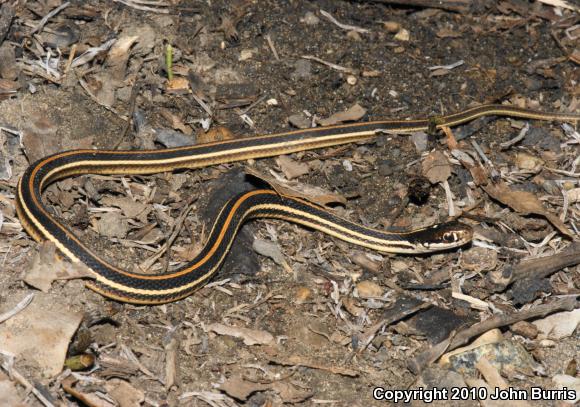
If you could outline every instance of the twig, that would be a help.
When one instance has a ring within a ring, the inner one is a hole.
[[[416,313],[421,310],[428,308],[432,306],[432,304],[426,302],[422,302],[417,305],[413,307],[406,309],[400,311],[395,314],[383,319],[382,320],[366,329],[359,337],[360,342],[360,346],[356,353],[360,353],[365,350],[375,337],[378,332],[386,326],[394,323],[408,316]],[[354,356],[355,352],[351,353],[351,357]]]
[[[194,99],[203,109],[211,118],[213,115],[211,108],[197,95],[196,94],[194,90],[191,95]]]
[[[278,61],[280,60],[279,56],[272,40],[270,36],[271,35],[266,35],[265,37],[271,50],[273,54],[275,59]]]
[[[32,301],[34,297],[34,293],[30,293],[22,300],[12,309],[2,314],[0,314],[0,323],[2,323],[7,320],[11,318],[26,308]]]
[[[169,14],[170,10],[168,9],[169,5],[167,2],[154,0],[112,0],[114,1],[128,6],[135,9],[143,11],[148,11],[165,14]]]
[[[580,242],[574,242],[564,251],[553,255],[535,259],[523,260],[508,271],[509,270],[503,270],[501,281],[492,281],[496,286],[494,292],[500,292],[506,289],[509,285],[518,280],[529,279],[535,279],[544,278],[564,268],[580,264]],[[510,274],[506,279],[505,274]]]
[[[452,193],[450,187],[450,186],[447,180],[446,180],[441,184],[445,192],[445,194],[448,206],[448,215],[451,219],[452,218],[456,216],[455,206],[454,206]]]
[[[374,2],[399,5],[409,7],[435,8],[457,12],[461,13],[468,11],[471,4],[471,0],[366,0]]]
[[[128,119],[125,124],[124,128],[119,139],[113,148],[114,150],[118,149],[121,144],[126,138],[132,123],[131,119],[134,115],[136,104],[136,99],[138,95],[141,88],[141,83],[138,82],[134,84],[133,88],[132,88],[129,102]]]
[[[300,57],[304,58],[302,59],[312,60],[319,63],[327,66],[338,71],[348,73],[354,74],[355,72],[353,69],[344,67],[341,66],[330,62],[328,62],[317,57],[309,55],[304,55]]]
[[[367,29],[345,24],[339,22],[329,13],[321,9],[320,11],[321,15],[340,28],[349,31],[355,31],[361,33],[367,33],[370,31]]]
[[[529,130],[529,123],[526,122],[526,123],[519,133],[515,138],[511,139],[508,141],[500,144],[501,149],[503,150],[507,149],[513,145],[524,139],[527,134]]]
[[[580,305],[574,296],[555,300],[550,303],[537,306],[528,310],[518,312],[508,315],[498,315],[491,317],[484,321],[475,324],[457,333],[453,333],[446,339],[440,343],[419,354],[408,362],[408,367],[413,373],[417,374],[423,370],[427,365],[426,361],[433,361],[437,359],[446,351],[451,351],[466,344],[473,338],[493,329],[513,324],[517,322],[546,316],[559,311],[569,311],[573,310]],[[441,346],[447,343],[448,342],[450,346]]]
[[[58,7],[54,9],[45,16],[44,16],[36,27],[31,31],[29,35],[32,35],[37,32],[41,30],[48,21],[51,18],[70,5],[70,2],[65,2]]]
[[[490,170],[492,179],[496,179],[497,180],[500,176],[500,175],[493,164],[489,159],[475,140],[471,140],[471,143],[474,148],[484,163]]]
[[[197,197],[192,197],[189,201],[187,206],[181,213],[175,222],[171,233],[166,240],[165,244],[161,246],[157,253],[144,261],[142,267],[148,269],[156,261],[168,251],[179,234],[184,223],[185,219],[193,207]]]

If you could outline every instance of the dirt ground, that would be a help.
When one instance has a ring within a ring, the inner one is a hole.
[[[36,391],[0,376],[5,405],[44,405],[137,406],[265,406],[285,404],[347,406],[389,404],[373,399],[373,388],[403,389],[499,386],[498,376],[472,367],[463,369],[426,362],[417,371],[410,367],[420,354],[481,320],[535,309],[553,300],[574,299],[580,288],[578,259],[521,286],[495,289],[493,276],[509,274],[523,259],[558,255],[577,238],[578,199],[565,194],[579,187],[575,167],[579,143],[557,123],[532,121],[525,139],[507,148],[499,146],[517,136],[527,122],[522,119],[482,119],[451,130],[452,134],[383,135],[361,143],[187,171],[140,176],[80,176],[49,186],[44,196],[48,207],[84,242],[111,263],[128,270],[156,273],[182,265],[200,249],[212,216],[230,196],[249,187],[246,170],[290,185],[308,197],[317,186],[339,215],[373,228],[397,230],[427,226],[449,219],[449,194],[453,197],[455,216],[477,229],[479,244],[428,256],[383,255],[283,221],[257,220],[245,225],[220,271],[202,288],[183,300],[159,306],[137,306],[111,301],[90,290],[47,248],[40,247],[21,227],[15,212],[16,183],[29,164],[48,154],[74,148],[145,149],[279,132],[310,126],[347,110],[354,121],[437,117],[484,103],[502,103],[547,111],[580,113],[579,12],[524,0],[443,2],[458,9],[404,6],[370,1],[185,1],[151,4],[114,1],[72,1],[38,29],[39,21],[63,1],[0,1],[15,11],[4,44],[14,51],[14,66],[1,62],[0,122],[4,178],[0,182],[0,312],[7,312],[32,291],[38,314],[28,312],[19,323],[0,329],[0,352],[35,325],[35,317],[58,326],[66,318],[69,328],[49,333],[14,358],[14,368]],[[557,390],[556,374],[565,374],[578,384],[579,330],[558,339],[541,337],[531,319],[501,326],[498,335],[511,346],[502,355],[487,355],[493,362],[502,359],[503,385],[529,391],[532,386]],[[472,141],[477,142],[507,189],[532,195],[555,219],[568,210],[562,226],[536,210],[525,211],[474,183],[474,174],[451,150],[461,151],[481,163]],[[434,160],[450,170],[445,179],[427,183],[427,202],[409,200],[409,190],[431,174],[425,164]],[[117,55],[104,48],[87,62],[71,63],[77,56],[114,38]],[[72,373],[61,365],[65,358],[82,355],[91,360],[87,369]],[[149,264],[146,260],[159,251],[177,229],[170,251]],[[173,81],[168,83],[167,44],[172,46]],[[483,405],[474,400],[442,401],[440,405]],[[61,354],[40,362],[44,347],[52,347]],[[49,274],[45,292],[37,291],[38,274]],[[565,405],[546,398],[529,405]],[[255,238],[268,249],[256,249]]]

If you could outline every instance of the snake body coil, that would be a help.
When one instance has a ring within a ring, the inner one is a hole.
[[[60,179],[81,174],[149,174],[184,168],[197,168],[228,162],[279,155],[359,141],[381,133],[408,133],[461,124],[483,116],[496,115],[542,120],[579,121],[580,115],[559,113],[546,113],[500,105],[485,105],[435,119],[379,121],[309,129],[170,149],[141,151],[77,150],[63,152],[46,157],[31,165],[25,172],[19,182],[16,202],[18,215],[24,228],[37,240],[51,240],[70,261],[86,263],[96,279],[88,283],[89,287],[103,295],[120,301],[143,304],[155,304],[173,301],[188,296],[214,274],[222,263],[241,224],[249,219],[266,217],[288,220],[326,233],[351,243],[386,253],[425,253],[457,247],[471,241],[472,232],[469,226],[456,222],[446,223],[403,233],[389,233],[364,227],[339,217],[317,206],[297,198],[282,196],[271,190],[263,189],[243,193],[227,202],[215,219],[212,230],[202,250],[195,259],[179,269],[161,275],[149,275],[124,271],[108,263],[94,253],[48,211],[41,199],[42,190],[49,184]]]

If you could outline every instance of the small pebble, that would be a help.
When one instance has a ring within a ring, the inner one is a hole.
[[[362,39],[361,35],[356,31],[352,30],[347,33],[347,38],[355,41],[360,42]]]
[[[409,41],[410,39],[410,32],[407,30],[403,28],[399,30],[399,32],[393,37],[397,40],[402,41]]]
[[[382,23],[386,31],[392,34],[395,34],[399,32],[401,28],[400,24],[398,22],[392,21],[387,21]]]
[[[537,327],[533,324],[526,321],[520,321],[510,326],[510,328],[513,333],[517,334],[530,339],[535,339],[539,332]]]
[[[426,151],[427,150],[428,140],[428,135],[424,132],[416,132],[411,135],[411,140],[415,146],[417,153],[422,153]]]
[[[515,162],[517,167],[522,170],[533,171],[539,171],[542,165],[544,165],[544,161],[537,157],[532,155],[525,152],[516,152]]]
[[[315,14],[311,12],[307,12],[304,16],[300,21],[308,25],[312,26],[317,25],[320,21],[320,20]]]
[[[240,52],[239,61],[243,61],[251,59],[256,51],[255,49],[245,49]]]
[[[396,273],[394,274],[399,273],[405,271],[409,269],[409,265],[405,262],[400,260],[395,260],[391,262],[391,272]]]
[[[294,299],[296,303],[303,303],[309,299],[312,295],[312,290],[307,287],[301,286],[296,289]]]
[[[311,127],[311,123],[310,119],[303,114],[295,114],[288,117],[288,122],[293,126],[296,128],[301,129],[306,129]]]

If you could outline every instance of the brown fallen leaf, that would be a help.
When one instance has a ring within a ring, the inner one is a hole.
[[[57,254],[56,247],[52,242],[46,241],[40,244],[39,251],[35,254],[23,279],[27,284],[44,292],[48,292],[53,281],[58,280],[65,280],[81,278],[90,278],[94,277],[91,271],[82,263],[72,263],[63,259]]]
[[[366,113],[366,109],[358,104],[354,105],[345,111],[336,113],[325,119],[319,119],[318,122],[321,126],[326,126],[338,124],[345,122],[352,121],[356,121],[361,119]]]
[[[263,345],[268,345],[274,343],[274,336],[268,332],[263,330],[256,330],[242,327],[230,326],[218,323],[214,323],[207,326],[206,327],[208,331],[211,331],[219,335],[223,335],[230,336],[242,339],[245,345],[254,345],[258,344]]]
[[[451,166],[446,156],[440,151],[437,150],[432,152],[423,160],[422,165],[422,171],[424,176],[433,184],[446,181],[450,177],[451,173]]]
[[[339,194],[333,193],[322,188],[294,182],[283,182],[279,180],[261,173],[253,168],[246,167],[244,172],[262,181],[268,185],[281,195],[305,199],[310,202],[323,206],[326,206],[330,204],[340,204],[345,205],[347,201],[345,197]]]
[[[510,189],[508,185],[502,182],[492,183],[482,186],[483,190],[494,199],[508,206],[514,210],[524,215],[533,214],[543,216],[555,227],[563,234],[572,239],[572,234],[558,216],[552,214],[546,210],[539,199],[531,193],[526,191],[519,191]]]

